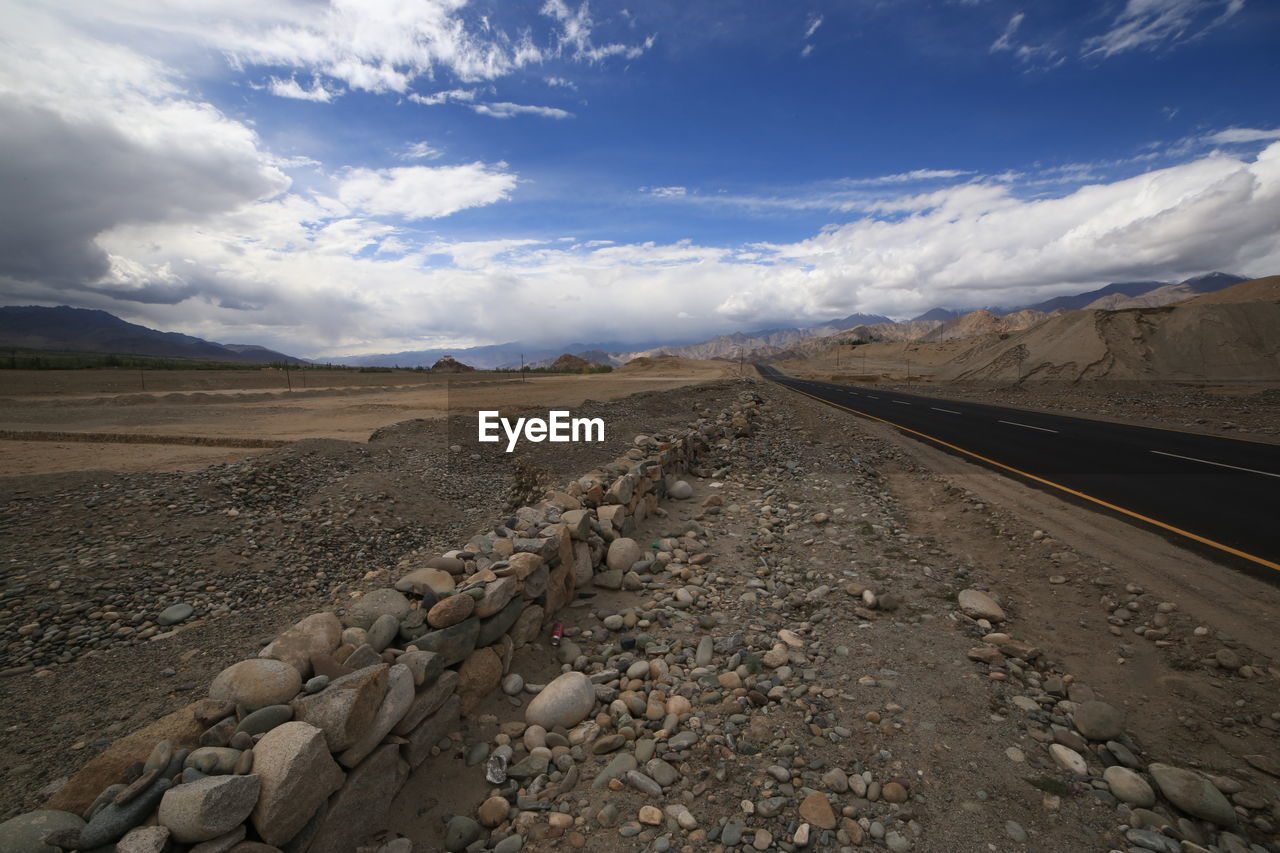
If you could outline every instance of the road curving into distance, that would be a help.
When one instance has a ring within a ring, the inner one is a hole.
[[[758,366],[764,378],[843,410],[888,424],[914,437],[1020,480],[1119,515],[1139,525],[1152,528],[1274,583],[1280,583],[1280,445],[1043,413],[901,393],[868,386],[844,385],[789,377],[772,367]]]

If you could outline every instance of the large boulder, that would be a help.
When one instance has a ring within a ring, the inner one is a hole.
[[[408,763],[401,757],[399,745],[387,744],[377,748],[348,774],[348,782],[329,800],[328,807],[320,821],[308,853],[348,853],[358,848],[361,841],[374,832],[385,828],[385,820],[393,799],[408,777],[410,770]]]
[[[481,620],[481,625],[476,644],[478,648],[491,645],[512,628],[525,606],[524,599],[517,597],[509,601],[505,607],[497,613]]]
[[[46,809],[21,814],[0,824],[0,853],[58,853],[59,848],[43,843],[44,837],[54,832],[69,830],[82,830],[86,822],[78,815],[58,810]]]
[[[580,672],[568,672],[559,676],[548,684],[527,706],[525,716],[528,725],[540,725],[548,731],[556,727],[571,728],[579,723],[589,715],[594,707],[596,699],[594,687],[586,675]]]
[[[397,735],[408,735],[428,717],[438,711],[454,693],[459,682],[459,676],[457,670],[446,670],[434,683],[416,694],[408,711],[393,728],[392,732]]]
[[[311,659],[313,655],[332,653],[340,643],[342,628],[340,620],[333,613],[325,612],[308,616],[280,634],[259,653],[259,657],[279,660],[290,664],[296,668],[304,679],[312,674]]]
[[[409,600],[399,591],[389,588],[385,588],[371,591],[357,599],[348,606],[345,622],[348,626],[361,628],[368,630],[379,617],[385,614],[393,615],[397,620],[403,620],[411,609]]]
[[[477,617],[484,618],[496,614],[508,604],[519,590],[519,582],[514,576],[508,576],[489,582],[485,587],[483,596],[476,604],[474,612]]]
[[[476,708],[487,694],[498,686],[503,674],[503,664],[498,654],[489,648],[481,648],[472,654],[459,669],[459,679],[457,691],[461,704],[461,714],[468,715]]]
[[[521,582],[538,569],[543,566],[545,562],[542,557],[532,553],[522,552],[513,554],[508,558],[508,563],[515,577]]]
[[[112,844],[120,839],[130,830],[142,824],[155,810],[164,794],[172,786],[169,778],[158,778],[150,786],[122,805],[110,802],[98,809],[81,832],[79,838],[80,849],[90,850]]]
[[[179,785],[166,791],[159,805],[158,822],[169,829],[174,839],[185,844],[192,844],[213,839],[232,830],[247,818],[256,804],[260,789],[260,777],[255,774],[239,776],[209,776]]]
[[[545,614],[544,608],[539,605],[527,605],[509,630],[509,634],[514,644],[518,648],[536,639],[540,631],[542,622]]]
[[[319,729],[304,722],[284,723],[268,733],[254,746],[254,770],[261,780],[260,796],[251,814],[253,826],[264,842],[280,847],[294,837],[327,798],[343,784],[345,776],[330,754],[324,735]]]
[[[407,666],[397,664],[389,668],[385,694],[372,720],[361,735],[344,751],[337,757],[344,767],[354,767],[366,758],[409,710],[415,695],[413,674]]]
[[[625,572],[641,559],[643,552],[639,545],[633,538],[619,537],[610,543],[607,554],[606,563],[609,570]]]
[[[1131,769],[1118,765],[1105,768],[1104,778],[1110,789],[1112,794],[1120,800],[1132,806],[1143,808],[1151,808],[1155,803],[1155,795],[1151,787],[1144,779]]]
[[[1073,721],[1078,731],[1088,739],[1094,741],[1105,741],[1115,739],[1123,733],[1124,713],[1108,703],[1094,700],[1082,703],[1073,713]]]
[[[966,615],[974,619],[985,619],[992,623],[1004,622],[1006,618],[1004,611],[987,593],[974,589],[964,589],[958,595],[957,600],[960,610]]]
[[[427,616],[427,622],[432,628],[441,629],[451,627],[471,617],[476,608],[476,599],[466,594],[454,594],[440,600],[429,609]]]
[[[1147,769],[1160,791],[1173,805],[1187,813],[1222,826],[1234,826],[1239,818],[1228,800],[1208,779],[1188,770],[1153,762]]]
[[[374,718],[387,690],[389,667],[385,664],[375,664],[335,680],[319,693],[301,697],[293,703],[295,719],[322,730],[330,752],[343,752],[364,735]]]
[[[212,682],[209,692],[210,699],[235,703],[251,711],[273,705],[286,704],[302,689],[302,675],[296,667],[279,660],[258,658],[239,662],[223,670]]]
[[[435,597],[453,592],[455,588],[455,582],[452,574],[445,570],[434,568],[419,568],[404,575],[395,583],[394,588],[403,593],[410,593],[422,597],[428,595]]]
[[[412,641],[411,645],[419,650],[435,652],[440,656],[442,665],[448,667],[465,660],[475,649],[481,625],[479,619],[472,617],[456,625],[424,634]]]

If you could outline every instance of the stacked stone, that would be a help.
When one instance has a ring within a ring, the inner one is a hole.
[[[668,477],[697,468],[715,442],[748,434],[760,399],[748,393],[736,408],[715,418],[706,413],[678,436],[637,436],[625,455],[516,511],[503,525],[471,539],[464,548],[436,556],[411,554],[402,559],[394,586],[366,592],[340,613],[311,614],[273,639],[256,658],[235,663],[213,679],[208,696],[103,752],[57,793],[46,808],[0,824],[0,839],[30,838],[33,850],[90,850],[114,844],[118,853],[159,852],[175,841],[201,853],[263,853],[287,848],[292,853],[348,852],[383,825],[391,801],[410,776],[509,673],[514,651],[539,636],[543,623],[573,600],[580,585],[642,587],[637,575],[672,558],[668,548],[649,556],[628,535],[668,497]],[[557,684],[529,705],[532,715],[545,708],[548,726],[556,725],[565,684]],[[596,701],[594,687],[576,672],[583,708],[569,726],[584,718]],[[676,480],[669,489],[679,498],[689,497],[687,484]]]

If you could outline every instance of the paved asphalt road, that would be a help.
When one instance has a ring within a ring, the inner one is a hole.
[[[899,393],[871,387],[844,385],[791,378],[770,367],[759,367],[764,377],[823,401],[890,424],[1023,481],[1096,505],[1189,544],[1271,581],[1280,583],[1280,446],[1170,430],[1148,428]]]

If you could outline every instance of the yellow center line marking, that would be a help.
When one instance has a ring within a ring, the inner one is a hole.
[[[1191,457],[1184,456],[1177,454],[1153,450],[1150,453],[1221,467],[1246,472],[1259,474],[1272,477],[1280,478],[1280,474],[1243,467]]]
[[[888,425],[930,441],[986,463],[1099,505],[1133,518],[1274,570],[1280,571],[1280,564],[1240,550],[1100,499],[1055,482],[1004,464],[927,434],[905,427],[884,419],[835,403],[801,390],[793,388],[797,392],[821,402]]]

